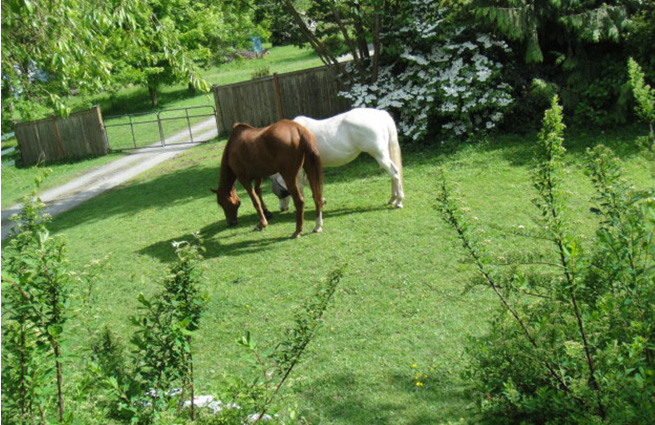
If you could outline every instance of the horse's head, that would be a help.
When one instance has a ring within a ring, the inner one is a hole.
[[[234,226],[238,224],[238,220],[237,218],[238,212],[241,202],[234,188],[226,195],[221,195],[219,190],[211,189],[217,196],[217,202],[219,206],[223,209],[227,222],[229,226]]]

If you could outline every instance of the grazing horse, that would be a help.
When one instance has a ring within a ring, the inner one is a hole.
[[[316,120],[302,116],[296,117],[294,121],[304,126],[315,135],[323,167],[336,167],[344,165],[352,161],[362,152],[370,154],[391,177],[391,198],[388,203],[397,208],[403,208],[404,191],[402,181],[402,161],[396,126],[393,119],[386,111],[368,108],[357,108],[336,116],[322,120]],[[284,211],[288,209],[290,199],[285,191],[284,180],[280,175],[272,176],[274,193],[280,198],[280,208]]]
[[[264,128],[256,128],[240,122],[234,125],[224,150],[221,163],[218,190],[211,189],[217,195],[217,203],[222,207],[229,225],[233,226],[238,223],[237,218],[238,209],[241,203],[236,191],[236,179],[246,189],[259,216],[259,222],[254,230],[261,230],[268,225],[267,218],[271,219],[272,215],[267,209],[262,198],[260,186],[262,179],[276,173],[280,174],[294,202],[296,210],[296,229],[291,238],[297,238],[302,232],[304,199],[297,185],[299,170],[303,168],[309,181],[316,207],[317,218],[314,232],[320,232],[322,228],[322,166],[314,135],[301,125],[289,120],[282,120]]]

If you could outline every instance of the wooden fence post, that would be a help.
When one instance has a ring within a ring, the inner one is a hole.
[[[109,144],[107,135],[105,129],[101,111],[99,105],[93,105],[92,108],[96,116],[97,122],[99,126],[99,132],[103,140],[103,144],[99,153],[103,156],[109,152]]]
[[[213,90],[214,94],[216,111],[215,110],[218,130],[218,134],[224,134],[228,132],[228,130],[226,127],[224,118],[223,114],[223,110],[221,105],[219,91],[219,86],[213,84]]]
[[[279,77],[278,73],[274,73],[273,78],[273,85],[275,98],[276,102],[278,118],[280,120],[285,118],[283,107],[282,96],[279,81]]]

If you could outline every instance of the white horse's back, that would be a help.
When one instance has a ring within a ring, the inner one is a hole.
[[[323,167],[336,167],[344,165],[352,161],[362,152],[370,154],[391,177],[392,187],[392,195],[389,203],[401,209],[404,193],[402,182],[402,163],[396,127],[393,119],[386,111],[368,108],[357,108],[327,119],[317,120],[302,116],[297,117],[293,120],[309,129],[315,136]],[[284,209],[282,200],[280,208]]]
[[[363,151],[375,157],[389,154],[389,125],[395,126],[392,117],[385,111],[368,108],[357,108],[327,119],[317,120],[302,116],[297,117],[293,120],[309,129],[315,135],[322,162],[325,167],[336,167],[344,165],[352,161]]]

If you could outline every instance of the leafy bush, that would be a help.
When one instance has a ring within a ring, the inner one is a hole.
[[[64,340],[64,328],[68,318],[67,302],[72,279],[67,267],[64,241],[60,238],[51,238],[46,226],[50,219],[49,215],[42,214],[44,205],[34,192],[25,198],[21,212],[11,218],[14,222],[13,237],[3,252],[2,264],[3,305],[2,399],[4,408],[2,413],[3,423],[47,423],[49,419],[48,409],[55,405],[59,422],[64,419],[63,372],[64,353],[62,347]]]
[[[251,74],[251,79],[256,79],[268,76],[272,73],[270,73],[270,68],[268,67],[261,67],[257,69],[252,73]]]
[[[533,183],[538,194],[535,203],[540,213],[543,231],[529,236],[549,241],[553,249],[550,254],[523,253],[515,264],[498,264],[492,257],[443,175],[440,182],[439,208],[445,220],[454,228],[480,274],[479,280],[475,282],[492,290],[500,302],[500,311],[487,336],[474,340],[470,349],[474,362],[470,373],[485,423],[648,423],[655,414],[655,304],[655,199],[652,193],[637,193],[622,177],[618,161],[608,149],[601,146],[589,151],[588,172],[598,192],[596,212],[602,217],[593,243],[586,247],[567,214],[566,194],[561,185],[564,178],[562,111],[554,97],[551,109],[546,112],[542,131],[539,136],[539,161],[534,172]]]
[[[106,393],[102,398],[108,414],[117,419],[141,424],[158,423],[189,417],[204,424],[240,424],[248,422],[259,422],[258,418],[272,417],[270,412],[281,388],[300,361],[305,350],[322,324],[322,317],[331,300],[342,275],[342,268],[336,271],[318,287],[316,295],[306,303],[296,317],[296,326],[287,330],[287,337],[274,347],[262,353],[258,345],[248,333],[237,342],[253,356],[254,379],[244,380],[230,375],[227,384],[219,389],[220,401],[212,396],[196,397],[194,389],[192,337],[197,328],[208,297],[199,290],[200,277],[199,264],[201,257],[196,247],[183,242],[176,244],[177,261],[171,267],[169,276],[163,280],[163,291],[151,299],[139,296],[142,314],[131,318],[136,331],[131,341],[132,354],[126,359],[127,348],[113,332],[104,328],[95,336],[92,346],[94,361],[90,366],[93,373],[102,383]]]
[[[628,71],[630,79],[630,85],[633,91],[636,102],[635,112],[640,120],[648,124],[650,130],[649,135],[640,139],[640,144],[645,148],[655,153],[655,89],[651,89],[650,85],[645,83],[645,76],[641,68],[637,62],[630,58],[628,62]]]
[[[488,34],[467,32],[464,28],[450,22],[451,17],[445,10],[438,8],[438,1],[427,2],[414,0],[404,6],[407,14],[392,31],[384,34],[384,44],[390,46],[388,60],[380,67],[378,81],[372,84],[355,83],[342,95],[353,102],[353,106],[367,106],[395,111],[399,118],[399,129],[401,134],[414,141],[422,140],[431,131],[441,131],[444,136],[466,137],[487,132],[498,125],[513,102],[510,86],[502,81],[502,67],[499,58],[510,52],[507,45]]]

